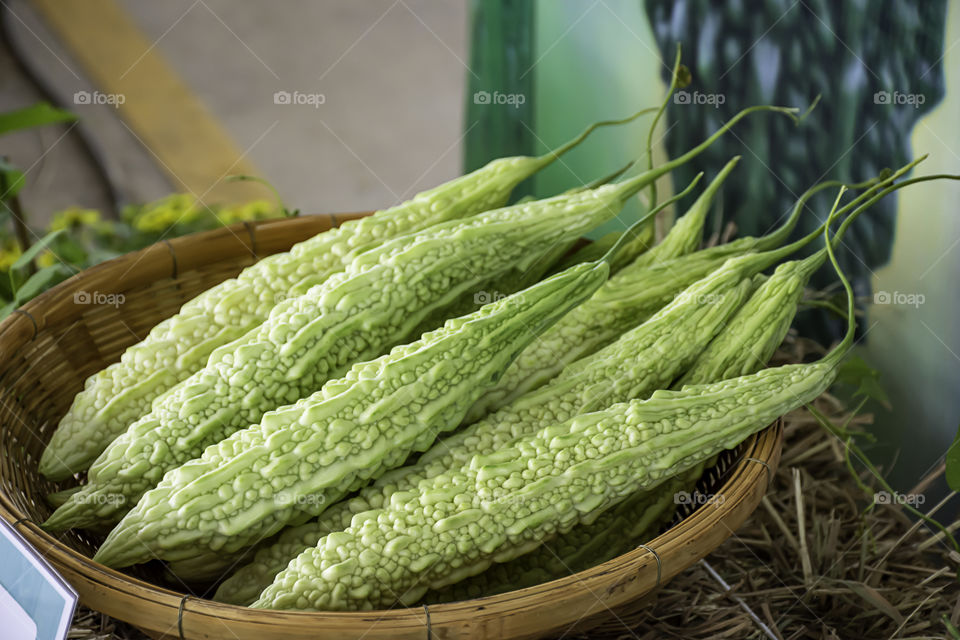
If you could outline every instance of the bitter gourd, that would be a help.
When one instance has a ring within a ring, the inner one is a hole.
[[[476,576],[433,590],[425,596],[425,602],[432,604],[457,601],[499,594],[532,586],[571,575],[602,563],[628,551],[637,544],[652,539],[676,511],[678,495],[682,492],[692,492],[706,465],[700,464],[684,473],[669,479],[650,490],[632,496],[619,505],[599,514],[594,521],[584,523],[548,541],[533,551],[508,562],[496,563]]]
[[[607,279],[609,268],[605,261],[577,266],[469,315],[449,320],[442,328],[373,361],[356,364],[344,378],[326,384],[322,390],[293,405],[266,414],[261,423],[238,432],[204,451],[203,455],[168,473],[156,488],[146,493],[137,505],[109,535],[94,559],[110,566],[125,566],[153,558],[179,560],[210,551],[233,552],[271,535],[304,515],[315,516],[336,500],[393,467],[399,466],[412,452],[426,450],[442,432],[455,428],[480,391],[499,377],[519,351],[540,332],[589,295]]]
[[[641,256],[614,276],[589,300],[562,319],[522,353],[497,384],[483,395],[467,414],[468,421],[476,420],[547,382],[566,365],[610,343],[626,330],[643,322],[666,303],[674,295],[722,264],[727,258],[753,251],[771,250],[784,242],[796,224],[808,199],[820,190],[841,185],[836,182],[825,182],[811,188],[798,199],[790,215],[780,228],[763,237],[746,237],[667,261],[667,256],[677,251],[691,250],[699,242],[704,215],[710,204],[704,193],[689,213],[679,220],[664,242]]]
[[[468,465],[420,483],[416,491],[394,494],[385,508],[357,514],[345,531],[330,534],[292,561],[252,606],[256,608],[339,610],[363,610],[418,600],[430,587],[439,588],[478,573],[493,562],[506,561],[530,551],[551,535],[561,534],[633,494],[698,465],[720,451],[735,445],[780,415],[811,400],[827,389],[836,376],[837,365],[852,347],[855,327],[853,291],[837,265],[828,237],[826,249],[848,295],[848,327],[846,337],[819,362],[783,366],[714,383],[688,386],[678,391],[657,391],[648,400],[635,400],[546,427],[492,454],[475,456]]]
[[[377,484],[361,492],[359,510],[374,506],[374,511],[362,511],[353,517],[345,531],[348,535],[358,525],[356,520],[365,518],[370,514],[376,514],[377,501],[388,512],[394,504],[400,503],[419,492],[423,495],[423,488],[427,486],[439,488],[441,484],[436,481],[450,475],[457,467],[457,460],[445,466],[446,471],[432,477],[420,475],[415,475],[408,470],[416,468],[421,470],[430,464],[431,455],[442,458],[458,455],[454,451],[464,452],[480,450],[494,452],[487,455],[496,459],[499,451],[503,451],[505,446],[509,449],[510,444],[487,442],[483,442],[483,438],[494,439],[498,436],[506,440],[510,437],[516,437],[521,442],[526,438],[530,438],[530,431],[524,432],[522,426],[512,434],[508,428],[504,431],[499,431],[500,427],[481,427],[475,432],[470,427],[463,433],[452,436],[449,440],[463,439],[452,446],[443,446],[446,442],[442,443],[422,457],[416,466],[398,470],[394,476],[401,476],[394,486],[388,487],[385,493],[380,486],[381,494],[376,493]],[[812,234],[802,240],[777,250],[757,255],[749,255],[731,259],[720,269],[718,274],[713,274],[702,282],[687,291],[672,305],[653,318],[649,324],[653,324],[658,319],[667,315],[670,308],[692,301],[701,308],[710,306],[717,303],[715,296],[724,289],[715,287],[721,282],[735,274],[737,281],[748,282],[756,274],[785,255],[799,248],[814,238],[817,234]],[[592,369],[605,372],[604,380],[582,387],[579,398],[590,398],[595,394],[602,395],[608,387],[621,383],[620,369],[624,363],[616,361],[616,349],[610,354],[602,352],[580,361],[569,367],[550,386],[557,385],[561,379],[567,378],[575,380],[579,376]],[[455,582],[482,570],[489,565],[491,558],[497,562],[510,559],[515,556],[509,555],[495,558],[489,557],[471,565],[461,557],[457,558],[457,564],[452,565],[454,569],[446,578],[436,577],[432,583],[404,585],[403,593],[409,588],[418,596],[429,586],[436,587]],[[662,345],[663,339],[652,342],[651,349],[663,348],[662,353],[672,353],[676,345],[672,343],[668,345]],[[556,414],[543,416],[549,422],[558,423],[565,420],[562,407]],[[673,335],[682,343],[684,338],[693,339],[697,332],[677,331]],[[539,474],[540,465],[549,464],[544,460],[538,460],[536,465],[531,466],[530,470],[536,470],[533,476],[526,478],[542,478]],[[261,595],[260,603],[270,599],[270,587]],[[298,559],[289,565],[287,572],[304,556],[302,554]],[[286,571],[277,576],[274,586],[281,580]],[[556,533],[557,529],[547,530],[546,535],[552,535]],[[527,398],[523,398],[517,404],[522,406]],[[477,518],[485,517],[490,514],[480,513]],[[518,556],[520,552],[515,548],[511,552]],[[638,379],[655,376],[648,374],[648,376],[637,376]],[[462,562],[466,572],[455,567],[460,567]],[[335,532],[326,537],[342,535]],[[347,514],[341,509],[340,518]],[[563,452],[559,452],[557,458],[563,457]],[[563,432],[558,429],[555,433],[559,435]],[[324,545],[321,539],[318,549]],[[310,554],[313,550],[307,550],[304,554]],[[482,443],[477,448],[477,439]],[[592,440],[593,444],[599,445],[596,440]],[[535,546],[534,541],[526,541]],[[576,404],[576,400],[572,400],[571,404]],[[476,467],[476,458],[472,464]],[[362,498],[374,498],[367,501]],[[631,378],[628,373],[624,378]],[[597,362],[604,363],[598,367]],[[631,386],[628,381],[625,386]],[[707,460],[705,456],[700,461]],[[383,484],[384,478],[378,484]],[[533,397],[539,395],[534,392]],[[637,394],[640,398],[644,394]],[[543,507],[550,503],[543,503]],[[627,352],[634,353],[633,349]],[[646,488],[640,485],[639,489]],[[635,387],[641,385],[634,383]],[[410,489],[417,486],[416,490]],[[613,484],[619,484],[616,480]],[[511,427],[518,423],[514,422]],[[419,485],[414,484],[419,481]]]
[[[253,561],[229,578],[218,588],[215,599],[236,604],[248,604],[278,571],[285,567],[291,558],[329,533],[346,529],[355,514],[389,505],[392,495],[415,490],[418,483],[465,464],[477,452],[496,452],[514,439],[534,433],[542,424],[561,423],[579,414],[644,396],[666,386],[681,372],[686,370],[750,294],[754,275],[816,238],[818,232],[778,250],[732,258],[711,274],[692,285],[649,320],[620,337],[617,341],[592,355],[572,363],[546,385],[519,398],[511,404],[437,443],[415,463],[389,472],[374,483],[361,489],[356,497],[328,508],[316,522],[304,524],[279,535],[277,542],[258,551]]]
[[[783,340],[793,320],[805,288],[813,275],[827,260],[827,249],[823,248],[804,259],[787,262],[778,266],[773,275],[760,286],[720,333],[698,357],[696,361],[674,386],[680,388],[687,384],[700,384],[752,373],[765,366]],[[831,217],[837,217],[861,201],[865,201],[848,215],[838,229],[832,240],[834,247],[841,241],[850,225],[863,212],[892,192],[914,183],[950,177],[941,175],[920,177],[893,183],[894,179],[906,173],[920,160],[906,166],[838,211],[831,213]]]
[[[150,412],[132,425],[106,449],[90,468],[87,484],[43,524],[51,530],[90,525],[122,515],[168,470],[199,455],[205,447],[250,424],[256,424],[264,412],[306,396],[356,361],[376,356],[408,334],[433,309],[448,305],[479,279],[525,264],[534,246],[567,242],[620,211],[626,200],[654,180],[702,152],[739,120],[756,111],[771,111],[793,116],[795,109],[761,106],[744,109],[698,146],[659,167],[616,184],[480,214],[465,222],[453,221],[433,226],[413,240],[402,237],[356,255],[346,270],[277,307],[265,322],[238,340],[212,353],[206,367],[161,397]],[[392,283],[385,297],[379,289]]]
[[[544,421],[563,421],[579,413],[639,397],[667,385],[674,375],[690,366],[749,291],[746,281],[754,274],[815,238],[818,232],[779,250],[745,256],[733,261],[693,285],[652,317],[597,353],[573,363],[547,385],[529,393],[482,420],[440,441],[415,463],[389,472],[352,499],[331,506],[316,520],[282,532],[274,544],[264,546],[249,563],[220,585],[214,599],[235,604],[248,604],[291,559],[329,533],[346,529],[354,514],[386,505],[393,493],[414,490],[417,483],[464,464],[474,453],[496,451],[513,439],[533,432]],[[709,265],[720,267],[714,256],[703,261],[703,254],[717,253],[712,248],[647,270],[668,277],[667,297],[673,297],[673,275],[695,273]],[[726,310],[720,305],[724,290],[729,292],[738,281],[742,283],[738,298],[729,298]],[[658,278],[648,277],[644,281],[651,296],[661,295]],[[871,189],[839,212],[838,216],[876,191]],[[858,213],[876,200],[872,200],[849,216],[841,230],[841,234]],[[733,350],[736,363],[750,355]],[[830,183],[812,188],[807,194],[834,184]],[[783,274],[768,289],[782,290],[777,284]],[[743,317],[742,310],[733,317]]]
[[[158,399],[150,413],[138,420],[111,444],[89,469],[88,483],[44,523],[51,529],[90,525],[122,515],[170,469],[202,454],[204,447],[258,421],[267,411],[294,402],[320,388],[327,380],[340,376],[352,363],[376,357],[408,336],[432,310],[446,307],[481,281],[535,259],[543,246],[572,239],[617,213],[625,200],[653,176],[641,175],[628,182],[478,214],[467,220],[438,224],[412,238],[402,237],[355,255],[348,268],[300,296],[279,304],[266,321],[246,335],[212,353],[207,365]]]
[[[392,494],[415,489],[418,482],[462,465],[478,452],[493,452],[518,437],[534,433],[542,425],[562,422],[580,413],[649,394],[667,385],[690,364],[747,297],[752,289],[748,263],[762,267],[755,255],[732,262],[695,284],[647,322],[624,335],[614,344],[567,369],[549,384],[524,396],[502,409],[437,443],[415,463],[389,472],[372,484],[363,488],[356,497],[330,507],[315,521],[280,534],[276,543],[260,550],[249,565],[240,569],[219,587],[215,599],[238,604],[249,604],[283,567],[296,555],[328,533],[345,529],[354,514],[389,503]]]
[[[165,573],[170,582],[181,585],[192,584],[208,584],[216,582],[232,572],[237,567],[243,565],[245,561],[250,559],[246,554],[253,556],[253,548],[231,554],[212,552],[199,555],[186,561],[167,563]]]
[[[816,363],[783,366],[707,385],[691,385],[679,391],[657,391],[650,399],[619,404],[599,412],[582,415],[564,424],[551,425],[493,454],[473,458],[469,465],[421,483],[416,491],[394,494],[388,507],[356,515],[347,530],[330,534],[291,562],[253,604],[254,608],[321,610],[366,610],[419,600],[429,587],[438,588],[475,574],[492,563],[510,560],[539,545],[545,537],[564,533],[598,511],[687,470],[765,427],[776,417],[820,395],[835,378],[837,365],[852,345],[854,319],[851,308],[849,333],[836,349]]]
[[[417,336],[441,326],[448,318],[468,314],[490,301],[504,297],[526,288],[540,281],[557,259],[568,251],[569,247],[565,242],[553,246],[539,247],[532,250],[539,252],[537,259],[521,269],[514,269],[480,284],[473,290],[465,292],[460,299],[445,307],[441,307],[432,312],[410,335]],[[652,228],[649,223],[653,216],[649,215],[643,217],[648,220],[639,231],[633,228],[625,230],[635,237],[630,242],[621,244],[616,254],[608,259],[611,271],[625,259],[631,260],[639,255],[646,245],[637,241],[649,241],[652,237]],[[568,195],[605,185],[622,172],[622,170],[609,176],[593,181],[588,185],[568,190],[563,194]],[[691,191],[701,178],[698,174],[684,190],[654,210],[651,214],[656,214]],[[594,261],[603,258],[616,243],[611,243],[607,250],[595,256]],[[618,239],[624,234],[617,233]]]
[[[62,480],[88,467],[116,436],[122,434],[131,423],[149,412],[153,400],[204,366],[213,350],[237,338],[265,320],[273,308],[282,300],[305,293],[310,287],[345,269],[352,252],[442,222],[463,218],[505,205],[514,187],[580,143],[597,127],[625,123],[651,110],[644,110],[625,119],[595,123],[573,140],[554,151],[538,157],[519,156],[497,159],[466,175],[414,196],[411,200],[358,220],[350,221],[294,246],[290,251],[264,258],[235,277],[218,285],[186,303],[178,314],[159,323],[144,340],[128,348],[119,361],[90,377],[59,424],[41,458],[39,471],[49,479]]]

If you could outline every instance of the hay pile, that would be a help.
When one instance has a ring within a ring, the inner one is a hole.
[[[881,504],[866,512],[871,499],[856,483],[844,463],[843,444],[822,429],[807,410],[798,410],[786,418],[784,454],[775,478],[760,507],[739,530],[705,560],[675,578],[657,593],[650,605],[628,615],[622,614],[582,635],[566,634],[566,638],[661,640],[674,638],[688,640],[723,638],[790,640],[821,638],[832,640],[954,638],[947,625],[960,626],[960,583],[957,579],[960,557],[925,525],[915,523],[896,505]],[[84,608],[78,612],[68,637],[80,640],[140,640],[147,637],[131,627]],[[806,360],[819,349],[803,340],[788,340],[789,351],[777,355],[780,362]],[[826,395],[817,400],[816,408],[836,422],[843,423],[847,412],[836,398]],[[920,482],[914,493],[921,493],[943,470]],[[870,423],[870,416],[856,417],[850,425],[855,429]],[[878,487],[866,471],[860,478],[867,486]]]

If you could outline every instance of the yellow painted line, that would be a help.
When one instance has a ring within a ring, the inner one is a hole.
[[[225,183],[221,179],[228,174],[259,174],[242,149],[161,55],[158,45],[150,40],[115,0],[32,0],[35,6],[103,94],[123,96],[118,114],[154,155],[177,189],[193,192],[207,202],[236,202],[268,197],[268,191],[261,185],[249,182]]]

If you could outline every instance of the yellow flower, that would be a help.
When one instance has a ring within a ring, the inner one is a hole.
[[[48,231],[52,232],[64,229],[68,229],[78,226],[90,226],[94,225],[100,221],[100,215],[99,211],[91,209],[85,209],[77,207],[71,207],[54,215],[54,216],[48,227]]]
[[[241,221],[258,220],[280,217],[282,216],[282,212],[279,207],[272,202],[265,200],[258,200],[240,205],[227,206],[222,208],[217,215],[222,224],[226,225]]]
[[[133,222],[133,226],[140,231],[151,232],[157,232],[162,231],[175,224],[193,221],[202,213],[202,208],[198,204],[195,197],[189,194],[173,194],[164,198],[144,206]]]
[[[49,250],[44,250],[41,254],[37,256],[37,263],[40,268],[48,267],[58,263],[59,261],[53,252]]]
[[[8,271],[20,256],[21,252],[20,247],[14,244],[5,248],[0,248],[0,271]]]

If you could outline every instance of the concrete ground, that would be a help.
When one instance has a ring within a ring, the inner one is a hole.
[[[466,1],[368,0],[361,2],[293,0],[282,3],[232,3],[227,0],[175,0],[159,3],[118,0],[121,7],[150,42],[152,48],[133,57],[127,73],[139,73],[139,55],[158,53],[213,115],[260,174],[275,184],[289,205],[307,212],[362,210],[388,206],[457,174],[460,166],[463,102],[467,54],[467,5]],[[40,73],[83,122],[105,151],[108,163],[127,202],[151,200],[176,189],[176,167],[165,167],[110,105],[73,104],[74,93],[99,88],[34,5],[26,0],[7,0],[14,39]],[[0,152],[30,171],[22,202],[36,224],[68,205],[104,207],[106,193],[68,127],[48,127],[3,137]],[[38,92],[16,69],[7,46],[0,47],[0,111],[26,106],[40,99]],[[291,96],[290,105],[274,97],[279,91]]]

